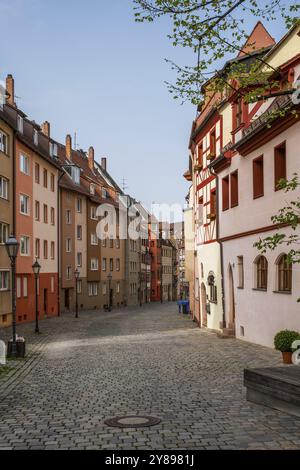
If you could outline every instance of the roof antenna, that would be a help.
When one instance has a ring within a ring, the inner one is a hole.
[[[79,146],[77,142],[77,133],[75,130],[74,137],[74,149],[77,150]]]
[[[122,189],[124,193],[125,193],[125,192],[128,188],[127,181],[124,177],[122,180]]]

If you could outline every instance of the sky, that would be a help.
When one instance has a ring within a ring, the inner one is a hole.
[[[29,117],[39,123],[50,120],[52,137],[64,143],[66,134],[76,135],[79,147],[85,150],[93,144],[98,161],[103,156],[108,157],[108,171],[121,187],[124,178],[128,187],[127,191],[134,197],[149,206],[154,202],[158,204],[184,204],[184,199],[188,191],[188,184],[182,176],[188,165],[188,143],[192,122],[196,114],[196,108],[189,103],[182,105],[171,97],[164,82],[175,78],[164,58],[171,59],[180,64],[192,63],[192,55],[185,49],[173,48],[167,37],[171,25],[164,19],[154,23],[134,23],[133,2],[128,0],[0,0],[1,38],[0,81],[10,73],[14,74],[17,104]],[[278,40],[284,33],[283,24],[270,27],[271,34]],[[247,21],[251,30],[257,20],[249,17]]]

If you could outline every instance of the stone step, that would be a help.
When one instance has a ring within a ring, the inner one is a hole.
[[[271,368],[251,369],[246,369],[244,372],[244,384],[247,389],[247,400],[255,403],[273,408],[296,416],[300,417],[300,367],[295,365]]]

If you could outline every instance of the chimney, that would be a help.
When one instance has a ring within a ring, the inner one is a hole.
[[[72,150],[72,139],[70,135],[68,134],[66,137],[66,155],[67,159],[71,160]]]
[[[107,159],[106,157],[102,157],[101,160],[101,166],[105,171],[107,167]]]
[[[88,158],[89,168],[92,170],[94,170],[94,148],[91,146],[88,151]]]
[[[14,107],[16,107],[15,100],[14,83],[14,79],[12,75],[10,74],[8,74],[6,80],[6,91],[9,96],[7,97],[6,102],[10,105]]]
[[[50,123],[47,121],[45,121],[41,126],[42,133],[49,138],[50,138]]]

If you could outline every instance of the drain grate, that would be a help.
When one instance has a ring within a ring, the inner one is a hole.
[[[127,428],[133,428],[150,427],[158,424],[162,421],[161,420],[157,418],[148,416],[118,416],[120,417],[116,417],[109,419],[105,420],[105,424],[112,427]]]

